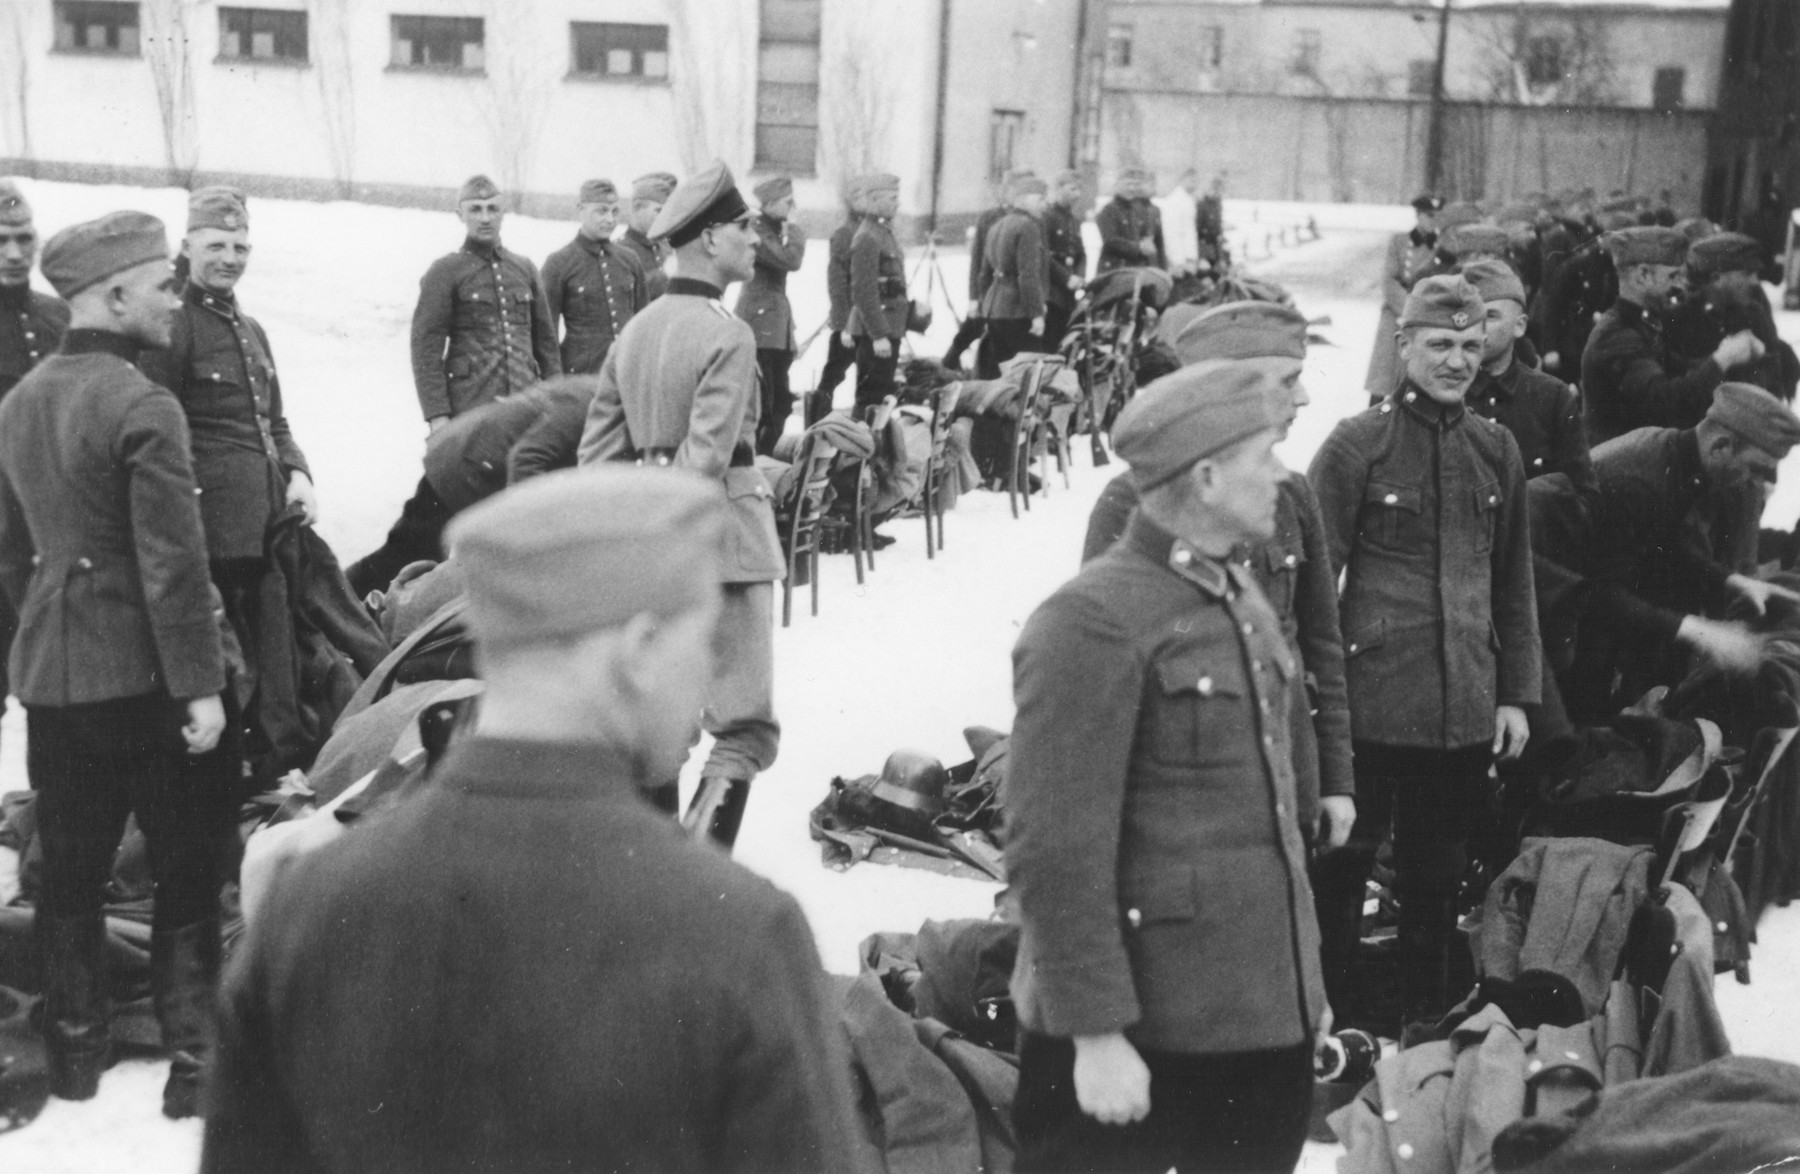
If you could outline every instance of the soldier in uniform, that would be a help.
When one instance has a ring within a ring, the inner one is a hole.
[[[1160,212],[1149,198],[1155,180],[1151,172],[1141,167],[1128,167],[1121,170],[1116,180],[1114,198],[1096,214],[1095,221],[1102,244],[1095,275],[1121,268],[1140,267],[1167,268]]]
[[[619,331],[648,300],[646,277],[637,257],[610,239],[617,222],[618,194],[611,180],[597,179],[582,183],[578,201],[579,228],[575,239],[549,256],[543,265],[542,280],[552,324],[562,323],[561,370],[567,374],[596,374]]]
[[[134,815],[148,843],[155,890],[151,951],[153,1000],[172,1063],[162,1110],[171,1117],[192,1116],[207,1058],[220,947],[219,898],[222,854],[234,832],[236,760],[228,744],[223,642],[182,405],[132,364],[142,346],[167,346],[175,299],[164,225],[143,213],[119,212],[57,233],[44,247],[43,272],[72,309],[62,347],[22,379],[0,406],[0,587],[22,621],[11,651],[11,687],[27,710],[27,762],[44,856],[35,930],[46,973],[42,1018],[52,1094],[68,1099],[91,1098],[108,1063],[109,1037],[103,892],[128,816]]]
[[[1442,197],[1423,193],[1412,201],[1416,225],[1407,233],[1397,234],[1390,239],[1382,274],[1382,303],[1375,342],[1364,386],[1373,401],[1384,399],[1398,386],[1400,375],[1396,339],[1399,315],[1416,279],[1432,262],[1438,243],[1437,215],[1445,206]]]
[[[647,300],[654,300],[667,290],[669,277],[665,269],[667,251],[648,234],[678,183],[677,177],[667,172],[652,172],[634,181],[626,228],[618,242],[637,259],[646,276]]]
[[[1046,298],[1049,271],[1041,218],[1048,186],[1034,175],[1015,180],[1008,188],[1008,214],[994,224],[987,235],[982,265],[990,277],[981,302],[981,316],[986,322],[987,336],[981,348],[980,378],[998,379],[1001,365],[1025,349],[1040,349],[1045,326]]]
[[[422,279],[412,323],[412,367],[417,392],[427,425],[434,430],[455,415],[562,373],[556,330],[537,269],[529,259],[505,249],[500,240],[505,211],[500,190],[486,176],[474,176],[459,191],[458,210],[468,235],[462,248],[435,261]]]
[[[30,275],[36,258],[38,241],[31,208],[12,180],[0,179],[0,397],[4,396],[30,370],[55,351],[68,324],[69,309],[60,299],[30,289]]]
[[[1580,358],[1587,433],[1592,446],[1640,427],[1690,428],[1700,421],[1711,404],[1713,391],[1733,368],[1761,357],[1763,346],[1747,328],[1722,339],[1708,357],[1690,364],[1672,354],[1663,335],[1665,320],[1689,245],[1677,229],[1651,226],[1626,228],[1604,238],[1618,277],[1618,300],[1597,322]]]
[[[1299,672],[1256,578],[1230,558],[1235,547],[1271,537],[1281,477],[1268,375],[1250,365],[1229,362],[1184,368],[1147,386],[1120,413],[1113,440],[1143,498],[1124,538],[1057,591],[1031,615],[1014,651],[1015,720],[1006,788],[1008,877],[1019,908],[1021,939],[1012,983],[1021,1026],[1019,1085],[1013,1106],[1020,1170],[1291,1171],[1301,1152],[1311,1105],[1311,1048],[1327,1017],[1288,738],[1291,683]]]
[[[1344,574],[1341,606],[1355,762],[1357,822],[1349,845],[1316,878],[1322,903],[1344,927],[1326,940],[1354,943],[1374,854],[1392,827],[1403,1012],[1410,1020],[1434,1019],[1447,1009],[1450,953],[1469,835],[1490,800],[1490,770],[1496,759],[1516,759],[1530,736],[1524,709],[1541,698],[1541,665],[1522,461],[1509,431],[1465,409],[1464,398],[1481,368],[1486,314],[1478,291],[1461,277],[1435,277],[1414,286],[1400,319],[1404,382],[1390,400],[1339,423],[1316,455],[1309,474],[1321,506],[1333,567]],[[1349,957],[1327,959],[1344,985]]]
[[[265,330],[243,310],[234,293],[251,256],[246,200],[235,188],[209,187],[191,193],[183,253],[189,274],[167,347],[147,350],[139,363],[145,374],[174,393],[187,417],[201,515],[213,579],[251,669],[246,686],[253,689],[262,641],[262,583],[268,567],[266,539],[270,526],[291,506],[300,509],[309,526],[318,520],[317,500],[307,463],[284,414],[281,385]],[[253,710],[246,715],[254,729],[258,723]],[[267,742],[250,747],[258,755]]]
[[[910,310],[903,254],[890,224],[898,209],[899,179],[893,175],[875,174],[864,178],[865,214],[852,241],[850,273],[851,310],[847,330],[855,340],[858,377],[855,402],[859,412],[866,412],[896,391],[896,375],[900,344],[905,334]]]
[[[989,231],[1010,212],[1011,193],[1016,182],[1035,174],[1029,167],[1008,171],[999,184],[999,198],[978,215],[970,242],[968,311],[943,358],[943,365],[953,370],[961,369],[963,355],[969,346],[978,344],[986,335],[987,324],[981,312],[981,307],[992,276],[987,259],[987,242]]]
[[[1560,256],[1558,246],[1548,246],[1544,285],[1535,319],[1538,324],[1535,344],[1543,355],[1543,369],[1562,378],[1582,379],[1581,357],[1597,320],[1618,298],[1618,282],[1613,263],[1598,230],[1611,231],[1635,226],[1635,219],[1620,213],[1605,213],[1600,224],[1580,224],[1580,233],[1575,233],[1572,221],[1563,223],[1573,247]]]
[[[734,312],[750,324],[756,337],[760,385],[760,419],[756,445],[759,454],[770,454],[784,430],[794,402],[788,374],[797,350],[793,314],[786,290],[788,274],[798,272],[803,265],[807,241],[803,229],[791,219],[794,208],[793,183],[790,177],[780,176],[763,181],[753,189],[760,211],[754,223],[758,237],[754,273],[741,289]]]
[[[844,197],[846,213],[844,220],[832,233],[828,246],[827,287],[829,302],[827,356],[819,376],[817,389],[806,413],[806,424],[810,426],[830,411],[833,395],[854,361],[856,344],[847,327],[851,311],[850,276],[851,247],[864,209],[863,176],[847,180]]]
[[[1765,348],[1758,360],[1734,368],[1729,374],[1732,381],[1754,383],[1785,401],[1793,401],[1800,376],[1800,360],[1776,331],[1772,309],[1759,277],[1764,252],[1759,242],[1741,233],[1722,232],[1704,235],[1691,243],[1686,260],[1685,295],[1670,316],[1666,335],[1672,353],[1684,361],[1695,362],[1711,354],[1724,338],[1748,329]]]
[[[1049,259],[1049,280],[1047,285],[1044,339],[1045,349],[1054,351],[1059,348],[1065,335],[1079,295],[1086,282],[1086,253],[1080,218],[1075,210],[1083,192],[1081,172],[1071,170],[1059,173],[1050,191],[1050,199],[1043,216],[1045,244]]]
[[[718,665],[702,720],[715,742],[702,772],[701,798],[724,794],[710,825],[710,835],[728,849],[736,840],[753,778],[774,763],[781,732],[773,711],[773,586],[786,572],[767,481],[755,467],[754,444],[758,420],[756,341],[750,326],[723,308],[723,288],[752,275],[757,237],[747,208],[725,164],[715,162],[675,189],[650,233],[672,245],[678,267],[667,291],[628,325],[601,372],[580,445],[579,463],[630,461],[688,469],[723,485],[731,507],[730,541],[717,643]],[[675,782],[655,778],[652,800],[673,814],[677,803]]]
[[[1517,358],[1517,347],[1527,328],[1525,288],[1516,273],[1502,260],[1486,260],[1464,267],[1463,277],[1475,287],[1484,304],[1486,329],[1481,369],[1464,400],[1471,411],[1506,428],[1517,443],[1526,478],[1563,472],[1578,492],[1591,496],[1595,487],[1594,474],[1577,394],[1561,380],[1533,369]]]
[[[691,472],[616,467],[565,471],[508,491],[460,516],[448,533],[467,584],[467,614],[485,684],[474,731],[454,745],[423,792],[294,865],[235,955],[222,999],[219,1077],[211,1083],[201,1170],[636,1170],[842,1171],[856,1169],[860,1143],[836,1007],[803,913],[790,896],[683,834],[642,802],[637,790],[679,763],[706,687],[731,511],[717,485]]]

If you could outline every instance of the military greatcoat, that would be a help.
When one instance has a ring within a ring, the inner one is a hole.
[[[499,246],[467,241],[461,249],[436,261],[421,280],[420,298],[412,320],[412,366],[416,389],[424,418],[452,416],[505,395],[516,394],[562,370],[555,327],[537,269],[530,260]]]
[[[636,256],[616,243],[594,240],[578,233],[575,239],[547,257],[541,276],[551,319],[562,323],[563,336],[560,348],[561,369],[566,374],[596,374],[606,353],[626,323],[648,300],[645,275]]]
[[[24,287],[0,286],[0,397],[4,396],[28,372],[57,349],[69,321],[69,307],[58,298]]]

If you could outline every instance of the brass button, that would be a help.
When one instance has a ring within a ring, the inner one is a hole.
[[[1541,1071],[1544,1066],[1541,1060],[1533,1059],[1527,1066],[1527,1071],[1534,1074]]]
[[[1140,910],[1134,907],[1127,910],[1126,918],[1129,924],[1134,929],[1140,927],[1142,922],[1142,915]]]
[[[1255,630],[1251,622],[1247,621],[1242,624],[1242,631],[1245,636],[1252,636]]]
[[[1396,1110],[1388,1109],[1382,1115],[1384,1121],[1391,1124],[1398,1121],[1400,1115]]]
[[[1211,696],[1214,690],[1214,682],[1210,676],[1203,676],[1198,679],[1197,686],[1198,692],[1203,696]]]
[[[1414,1147],[1409,1143],[1403,1143],[1397,1147],[1397,1153],[1400,1158],[1404,1160],[1409,1160],[1413,1157],[1414,1151]]]
[[[1489,504],[1497,504],[1498,499],[1497,495],[1490,495],[1489,500]]]
[[[77,566],[81,569],[85,570],[92,569],[93,565],[92,561],[86,557],[82,557],[77,560]]]
[[[1279,817],[1285,817],[1287,813],[1286,811],[1285,804],[1278,802],[1275,809],[1276,813]]]
[[[1385,504],[1392,505],[1397,504],[1398,499],[1396,494],[1390,493],[1383,498]]]
[[[1297,565],[1297,557],[1292,554],[1288,554],[1284,560],[1284,564],[1289,567],[1293,567]]]
[[[1180,549],[1175,552],[1174,559],[1177,564],[1186,565],[1190,563],[1192,559],[1191,553],[1185,549]]]
[[[1574,1061],[1580,1059],[1579,1053],[1573,1050],[1565,1050],[1565,1055],[1567,1059]]]

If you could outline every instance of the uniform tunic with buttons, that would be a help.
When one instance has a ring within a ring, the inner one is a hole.
[[[1150,267],[1167,268],[1160,209],[1148,199],[1132,199],[1116,196],[1096,213],[1095,221],[1102,243],[1095,275],[1121,268]],[[1153,253],[1147,257],[1141,250],[1141,242],[1147,238],[1153,242]]]
[[[661,246],[636,228],[627,228],[616,243],[631,254],[645,274],[646,288],[646,300],[654,300],[666,292],[670,278],[664,267],[666,253]]]
[[[173,392],[187,415],[209,557],[213,559],[263,559],[267,528],[285,505],[288,475],[310,471],[284,415],[280,383],[266,334],[256,321],[242,312],[231,294],[215,294],[192,282],[184,289],[182,306],[172,322],[170,347],[145,352],[139,364],[147,375]]]
[[[1048,258],[1040,219],[1014,208],[993,226],[985,241],[984,260],[990,278],[980,304],[982,318],[992,320],[1031,320],[1045,315]]]
[[[1071,278],[1086,278],[1086,252],[1081,233],[1081,222],[1072,209],[1060,204],[1051,204],[1045,210],[1043,221],[1049,280],[1046,297],[1050,305],[1073,310],[1077,293],[1069,287]]]
[[[1661,322],[1636,303],[1621,299],[1597,321],[1581,357],[1581,373],[1588,443],[1593,446],[1640,427],[1687,428],[1696,425],[1711,406],[1713,393],[1726,375],[1709,356],[1692,364],[1675,356],[1664,338]]]
[[[547,257],[541,274],[551,321],[561,323],[563,334],[560,350],[561,369],[566,374],[597,374],[609,347],[629,320],[648,300],[645,274],[636,256],[613,242],[593,240],[579,233],[574,240]]]
[[[0,396],[4,396],[31,370],[56,350],[68,325],[70,314],[68,306],[59,299],[26,287],[0,286]]]
[[[792,311],[786,291],[788,275],[800,270],[804,262],[807,241],[804,231],[792,221],[779,221],[760,215],[753,222],[757,237],[753,276],[743,284],[735,308],[736,315],[752,325],[758,349],[791,352],[797,348]]]
[[[905,335],[909,310],[904,256],[888,220],[868,215],[862,219],[852,239],[850,269],[851,310],[846,328],[853,336],[874,339],[899,339]]]
[[[461,249],[436,261],[421,280],[420,296],[411,326],[412,367],[416,390],[425,419],[455,415],[503,396],[522,392],[540,380],[561,374],[561,362],[555,327],[537,269],[530,260],[499,246],[466,241]]]
[[[1455,405],[1440,405],[1408,383],[1393,399],[1339,423],[1316,455],[1308,475],[1321,506],[1332,566],[1346,574],[1340,605],[1352,730],[1356,741],[1446,751],[1491,742],[1497,707],[1537,704],[1541,693],[1541,662],[1523,470],[1517,443],[1505,428]]]
[[[1561,380],[1528,367],[1516,357],[1498,377],[1483,370],[1464,400],[1472,411],[1505,427],[1516,440],[1527,479],[1554,473],[1566,474],[1576,492],[1591,497],[1596,485],[1578,394]]]
[[[1009,881],[1018,897],[1023,932],[1012,984],[1022,1027],[1060,1037],[1124,1032],[1140,1047],[1171,1052],[1214,1053],[1283,1048],[1308,1040],[1324,1004],[1313,903],[1294,808],[1296,797],[1288,728],[1291,679],[1299,672],[1265,596],[1242,565],[1209,559],[1138,514],[1122,540],[1053,594],[1030,618],[1014,651],[1015,720],[1007,785]]]

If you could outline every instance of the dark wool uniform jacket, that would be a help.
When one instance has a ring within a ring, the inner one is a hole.
[[[1661,323],[1637,304],[1621,299],[1596,322],[1581,358],[1581,377],[1589,444],[1593,446],[1640,427],[1688,428],[1698,424],[1712,404],[1713,392],[1726,376],[1710,356],[1692,364],[1675,357],[1664,338]]]
[[[1097,274],[1120,268],[1143,267],[1167,268],[1160,210],[1149,199],[1129,200],[1116,196],[1096,213],[1095,222],[1103,243],[1097,265]],[[1154,245],[1154,255],[1145,257],[1139,243],[1145,238],[1152,238]]]
[[[758,349],[793,352],[796,346],[793,316],[786,291],[787,274],[799,271],[803,265],[807,241],[804,231],[791,221],[775,221],[760,215],[753,222],[758,236],[753,276],[742,285],[735,308],[736,315],[751,325]]]
[[[647,300],[653,300],[659,297],[666,291],[670,278],[663,266],[666,255],[663,247],[635,228],[627,228],[615,243],[629,252],[639,264],[645,275]]]
[[[1320,795],[1354,795],[1349,714],[1344,675],[1344,654],[1338,614],[1337,581],[1330,560],[1317,500],[1304,477],[1295,472],[1281,482],[1274,536],[1266,543],[1240,545],[1232,559],[1251,571],[1276,615],[1291,652],[1301,663],[1305,677],[1296,680],[1290,715],[1300,823],[1310,828]],[[1103,490],[1092,511],[1082,555],[1084,565],[1110,549],[1124,533],[1140,498],[1133,481],[1125,474],[1114,478]]]
[[[417,393],[425,419],[455,415],[503,396],[521,392],[540,380],[561,374],[556,329],[536,267],[530,260],[502,247],[466,241],[461,249],[436,261],[421,280],[420,297],[412,322],[412,366]]]
[[[633,319],[609,354],[590,405],[578,455],[579,464],[663,458],[670,464],[722,482],[732,514],[724,576],[726,582],[778,582],[786,573],[767,479],[755,468],[751,454],[759,412],[755,339],[750,327],[723,307],[717,287],[677,276],[665,294]]]
[[[1015,720],[1006,788],[1008,875],[1019,904],[1023,932],[1012,985],[1022,1027],[1061,1037],[1126,1032],[1140,1047],[1193,1054],[1283,1048],[1309,1039],[1324,1005],[1318,965],[1318,935],[1298,826],[1287,708],[1297,666],[1253,577],[1240,566],[1209,560],[1139,515],[1121,541],[1057,591],[1030,617],[1014,651]]]
[[[992,271],[987,256],[987,240],[992,228],[1012,210],[1008,206],[1000,205],[985,209],[980,213],[974,226],[970,246],[969,291],[969,303],[972,313],[979,317],[979,309],[992,277]]]
[[[1048,258],[1041,224],[1037,218],[1023,211],[1013,209],[988,232],[983,259],[990,278],[980,304],[982,318],[992,320],[1031,320],[1045,315]]]
[[[594,240],[578,233],[574,240],[548,256],[541,274],[551,322],[560,322],[563,333],[559,354],[563,374],[596,374],[609,347],[632,316],[648,301],[646,278],[637,256],[616,243]]]
[[[184,413],[173,395],[132,365],[138,346],[120,335],[82,329],[65,335],[61,351],[40,364],[0,404],[0,584],[20,618],[10,657],[11,690],[27,705],[69,706],[163,692],[183,700],[217,694],[225,684],[220,611],[210,578]]]
[[[1058,204],[1051,204],[1046,207],[1043,220],[1049,279],[1046,297],[1051,305],[1071,310],[1075,303],[1077,293],[1070,288],[1070,279],[1075,277],[1086,278],[1086,253],[1081,231],[1081,221],[1069,207]]]
[[[191,282],[183,292],[183,304],[172,323],[170,347],[143,352],[139,365],[148,376],[173,392],[186,412],[209,556],[214,559],[262,559],[268,528],[285,507],[289,473],[311,473],[284,414],[281,388],[267,336],[260,324],[242,312],[232,296],[214,294]]]
[[[4,396],[23,376],[56,350],[67,327],[70,315],[69,307],[58,298],[24,287],[0,287],[0,397]]]
[[[1516,442],[1505,428],[1452,404],[1446,408],[1406,383],[1393,399],[1339,423],[1316,455],[1308,475],[1320,503],[1333,568],[1345,574],[1340,606],[1353,737],[1362,742],[1450,750],[1492,742],[1497,705],[1536,705],[1541,695],[1541,659],[1523,472]]]
[[[851,311],[846,328],[854,337],[898,339],[904,337],[910,309],[904,266],[904,255],[887,220],[868,215],[862,219],[852,239],[850,263],[850,283]]]
[[[1553,473],[1565,473],[1576,491],[1590,498],[1596,485],[1579,395],[1561,380],[1526,366],[1515,356],[1505,371],[1496,377],[1483,370],[1464,399],[1470,410],[1505,427],[1517,442],[1526,479]]]
[[[622,757],[598,748],[476,738],[455,749],[423,791],[294,866],[234,959],[222,991],[218,1068],[209,1083],[203,1170],[211,1174],[241,1171],[737,1171],[839,1171],[853,1168],[848,1058],[813,938],[795,901],[718,853],[689,841],[637,796],[634,772]]]
[[[537,386],[527,392],[490,403],[456,418],[427,438],[423,474],[449,513],[456,514],[508,485],[511,454],[516,445],[554,406],[574,419],[574,435],[568,438],[562,461],[544,464],[536,472],[574,465],[581,428],[597,379],[564,377]]]
[[[847,330],[851,309],[850,275],[851,271],[851,247],[860,221],[859,217],[852,215],[832,233],[828,246],[827,289],[829,301],[828,328],[835,333]]]

